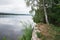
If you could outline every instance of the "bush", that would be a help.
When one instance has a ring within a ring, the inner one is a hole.
[[[43,10],[41,9],[42,10],[38,9],[35,11],[35,15],[33,17],[33,21],[36,23],[44,22],[44,17]]]

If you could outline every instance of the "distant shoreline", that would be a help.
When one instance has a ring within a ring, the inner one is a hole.
[[[21,15],[32,16],[31,14],[19,14],[7,13],[0,13],[0,15]]]

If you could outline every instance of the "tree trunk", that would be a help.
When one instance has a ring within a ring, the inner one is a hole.
[[[46,9],[45,0],[43,0],[43,6],[45,18],[47,24],[49,25],[47,13]]]

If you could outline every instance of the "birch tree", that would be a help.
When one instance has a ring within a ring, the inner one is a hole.
[[[43,12],[45,16],[45,20],[48,25],[49,25],[49,23],[47,13],[46,8],[52,7],[52,0],[25,0],[28,7],[29,6],[30,6],[32,10],[31,11],[31,12],[36,10],[39,9],[43,9],[42,12]]]

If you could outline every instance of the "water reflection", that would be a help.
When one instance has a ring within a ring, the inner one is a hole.
[[[26,22],[28,25],[30,23],[33,24],[33,21],[32,21],[32,16],[12,16],[12,15],[0,15],[0,40],[2,40],[3,36],[6,36],[8,39],[7,40],[17,40],[17,36],[22,34],[22,29],[24,29],[22,22]],[[21,21],[23,21],[21,22]],[[29,22],[28,22],[29,21]]]

